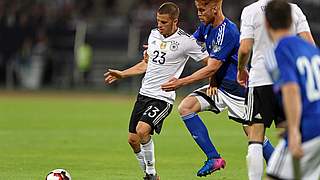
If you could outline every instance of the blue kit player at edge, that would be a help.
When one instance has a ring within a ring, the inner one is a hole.
[[[203,48],[207,50],[211,58],[208,61],[206,66],[189,76],[183,78],[170,80],[168,83],[162,85],[162,89],[166,91],[171,91],[183,86],[190,84],[203,79],[209,78],[210,84],[196,90],[188,96],[184,98],[179,107],[179,112],[182,119],[190,133],[198,145],[206,155],[207,159],[202,168],[198,171],[197,176],[205,176],[226,166],[226,162],[220,155],[213,144],[209,136],[208,130],[197,113],[204,111],[212,111],[215,113],[219,113],[227,109],[229,118],[243,124],[244,130],[248,131],[248,126],[245,126],[245,93],[246,89],[237,83],[237,75],[238,53],[240,33],[236,25],[223,15],[222,10],[222,0],[195,0],[195,4],[197,8],[198,14],[201,24],[193,35],[199,44],[202,44]],[[274,150],[270,142],[266,139],[264,146],[264,151],[265,159],[268,160]]]
[[[266,9],[267,29],[273,41],[277,43],[274,53],[270,54],[275,58],[269,58],[266,62],[266,66],[274,83],[274,90],[282,102],[287,122],[287,132],[276,148],[268,164],[267,173],[270,178],[279,179],[289,179],[318,180],[320,177],[320,50],[313,45],[307,42],[299,37],[291,35],[289,30],[292,21],[290,5],[285,1],[276,0],[269,3]]]

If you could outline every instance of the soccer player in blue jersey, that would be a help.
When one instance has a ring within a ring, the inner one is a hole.
[[[228,114],[229,118],[244,124],[245,106],[245,88],[240,86],[237,82],[237,67],[238,59],[237,54],[239,46],[239,31],[236,25],[224,16],[222,10],[222,0],[195,0],[195,4],[197,8],[198,14],[201,24],[193,35],[206,49],[211,57],[206,66],[189,76],[179,79],[173,78],[167,83],[162,85],[162,90],[171,91],[183,86],[206,78],[210,78],[210,84],[195,91],[184,99],[179,106],[179,112],[183,121],[196,142],[207,156],[207,160],[202,168],[197,173],[198,176],[205,176],[215,171],[225,167],[226,163],[224,159],[219,154],[211,141],[206,127],[200,118],[196,113],[208,110],[218,113],[228,108]],[[273,148],[268,139],[265,140],[264,147],[265,158],[268,159],[273,152]],[[246,125],[243,129],[247,130]]]
[[[269,2],[265,10],[266,24],[267,29],[272,40],[277,44],[274,53],[275,58],[267,59],[266,66],[274,82],[274,90],[279,97],[284,109],[287,122],[287,130],[285,135],[276,148],[271,158],[267,169],[267,173],[270,178],[279,179],[291,179],[318,180],[320,177],[320,50],[308,42],[296,36],[292,36],[290,30],[292,23],[291,7],[285,0],[274,0]]]

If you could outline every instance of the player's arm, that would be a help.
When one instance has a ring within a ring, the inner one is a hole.
[[[300,158],[303,154],[303,152],[301,146],[301,137],[300,128],[301,110],[302,112],[301,102],[300,89],[296,82],[292,82],[284,85],[283,85],[281,89],[283,98],[282,96],[285,114],[287,119],[288,129],[288,133],[289,149],[294,157],[296,158]]]
[[[310,28],[309,24],[305,15],[299,6],[295,5],[293,5],[293,9],[292,10],[296,15],[296,17],[298,17],[297,21],[295,22],[296,24],[297,33],[300,37],[314,45],[316,45],[314,39],[310,30]]]
[[[119,79],[120,79],[124,78],[141,74],[145,73],[147,68],[148,56],[146,55],[144,55],[144,60],[143,58],[140,62],[133,66],[125,70],[121,71],[120,70],[108,69],[108,73],[107,71],[104,75],[105,79],[105,83],[110,84]]]
[[[304,32],[298,33],[299,36],[310,43],[316,46],[314,39],[311,33],[311,32],[306,31]]]
[[[199,70],[193,73],[192,75],[179,79],[174,78],[172,79],[168,82],[162,85],[161,88],[165,91],[172,91],[179,88],[179,87],[194,83],[195,82],[211,77],[212,75],[216,73],[223,63],[222,61],[216,60],[217,59],[207,57],[207,58],[203,59],[206,61],[207,59],[207,65]]]
[[[238,70],[237,79],[238,83],[242,86],[246,86],[249,76],[248,72],[247,67],[252,49],[254,40],[250,38],[245,39],[241,40],[240,45],[238,52]]]
[[[240,40],[240,46],[238,52],[238,68],[237,79],[238,83],[242,86],[246,86],[249,76],[249,74],[247,70],[247,66],[249,62],[250,54],[251,54],[254,42],[254,32],[255,28],[254,23],[254,14],[251,13],[250,9],[246,8],[244,8],[241,15],[241,22],[240,33],[241,31]]]

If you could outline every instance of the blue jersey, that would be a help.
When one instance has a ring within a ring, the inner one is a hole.
[[[240,45],[239,42],[240,34],[238,29],[236,25],[232,22],[226,18],[218,27],[214,27],[210,24],[206,25],[202,23],[200,25],[196,31],[193,35],[199,43],[205,44],[205,47],[211,57],[215,59],[223,62],[223,64],[220,68],[215,75],[218,86],[219,89],[227,92],[237,96],[244,97],[245,93],[244,94],[245,88],[241,87],[237,82],[237,78],[238,50]]]
[[[294,36],[289,37],[286,37],[280,40],[275,50],[275,59],[268,59],[266,64],[269,71],[274,82],[274,88],[276,93],[280,96],[280,88],[287,83],[296,83],[300,88],[302,107],[302,112],[300,128],[302,135],[302,141],[304,142],[320,135],[320,50],[298,37]]]

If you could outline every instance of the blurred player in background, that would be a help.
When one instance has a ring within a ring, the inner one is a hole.
[[[172,109],[172,105],[176,95],[174,91],[170,92],[166,92],[161,89],[160,85],[166,82],[171,78],[180,76],[189,57],[193,58],[196,61],[200,61],[207,62],[209,58],[208,53],[198,44],[194,38],[186,33],[178,27],[179,9],[176,4],[169,2],[161,5],[157,12],[157,20],[158,28],[151,31],[148,41],[147,57],[131,68],[121,71],[109,69],[104,75],[106,84],[110,84],[119,79],[145,73],[145,74],[131,117],[129,125],[129,132],[128,141],[137,157],[141,167],[146,174],[144,179],[149,180],[154,180],[160,178],[156,175],[154,149],[154,144],[151,137],[154,131],[159,134],[161,130],[164,119],[168,116]]]
[[[281,97],[287,122],[287,129],[285,137],[281,140],[272,156],[268,165],[267,173],[271,178],[278,179],[289,179],[318,180],[320,177],[320,50],[308,42],[296,36],[293,36],[290,29],[293,21],[292,12],[292,8],[286,0],[274,0],[269,2],[265,10],[266,20],[266,26],[272,40],[277,44],[274,52],[276,57],[266,59],[266,66],[274,82],[274,89],[277,95]],[[294,172],[294,164],[297,168]]]
[[[264,12],[266,5],[270,0],[260,0],[244,8],[241,17],[241,27],[240,46],[238,56],[239,60],[238,69],[238,82],[243,86],[248,86],[248,93],[246,99],[247,104],[246,119],[250,121],[250,125],[249,142],[247,158],[248,174],[250,180],[261,180],[263,173],[263,155],[262,148],[264,143],[265,127],[270,127],[273,120],[278,127],[284,118],[283,112],[276,100],[272,88],[272,82],[265,68],[265,59],[270,58],[266,56],[268,50],[272,52],[272,43],[268,37],[266,29],[264,25]],[[314,43],[306,17],[298,6],[294,4],[291,4],[292,8],[293,24],[291,32],[298,35],[312,43]],[[247,68],[248,63],[251,52],[252,52],[250,75],[249,74]]]
[[[239,31],[236,25],[224,16],[222,9],[223,0],[195,0],[195,4],[197,8],[198,14],[201,24],[193,35],[197,40],[199,44],[203,44],[208,52],[211,58],[208,62],[207,66],[187,77],[179,79],[173,78],[167,83],[162,85],[162,89],[166,91],[174,90],[182,86],[210,77],[210,84],[196,90],[184,99],[179,106],[179,112],[183,121],[196,142],[207,156],[207,160],[202,168],[197,173],[198,176],[205,176],[215,171],[225,167],[226,163],[217,151],[210,138],[206,127],[197,113],[209,110],[218,113],[228,108],[228,114],[229,118],[241,123],[245,123],[244,119],[245,113],[245,88],[240,86],[237,82],[237,69],[238,59],[237,54],[239,46]],[[273,152],[273,147],[267,138],[264,144],[264,150],[267,161]],[[247,126],[243,127],[246,131]]]

